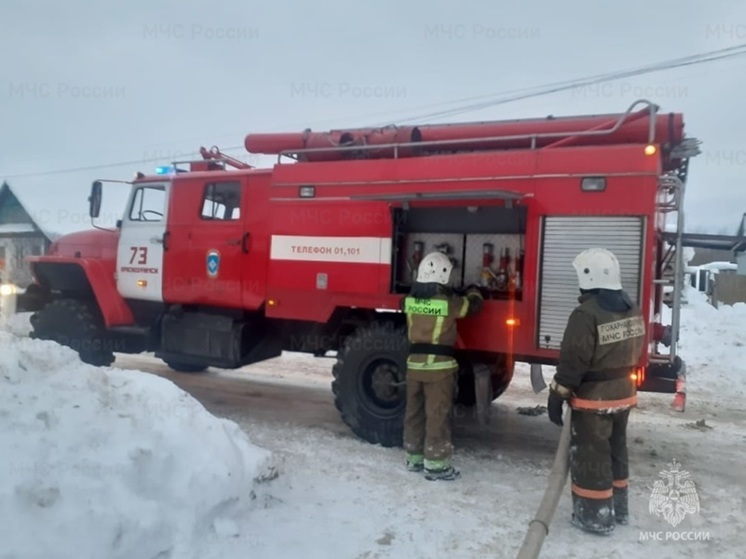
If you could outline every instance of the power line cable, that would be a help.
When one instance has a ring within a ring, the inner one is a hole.
[[[472,104],[437,112],[424,114],[401,120],[399,122],[405,122],[444,117],[482,109],[506,103],[550,94],[578,87],[593,85],[604,82],[687,66],[705,63],[746,54],[746,44],[727,48],[646,66],[635,69],[628,70],[550,84],[529,92],[491,100],[480,103]],[[492,97],[505,94],[495,94],[487,97]]]
[[[511,102],[555,93],[576,87],[593,85],[604,82],[687,66],[699,64],[740,56],[746,54],[746,43],[739,45],[693,55],[668,61],[656,63],[637,68],[547,84],[539,86],[509,90],[505,92],[463,98],[457,101],[445,102],[426,106],[432,107],[482,99],[491,99],[480,103],[471,103],[463,106],[398,120],[402,123],[455,115]],[[31,173],[23,173],[6,176],[5,179],[45,176],[137,165],[149,162],[162,161],[162,156],[128,161]],[[220,149],[224,152],[244,150],[243,144]],[[199,152],[195,152],[183,154],[184,157],[198,156]],[[385,122],[373,126],[385,126],[391,122]]]

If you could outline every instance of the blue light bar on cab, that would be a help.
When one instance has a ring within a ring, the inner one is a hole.
[[[159,175],[163,175],[173,173],[177,170],[172,166],[161,166],[156,168],[155,173]]]

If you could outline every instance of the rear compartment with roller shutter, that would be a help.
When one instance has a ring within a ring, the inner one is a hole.
[[[606,248],[614,253],[620,262],[623,288],[633,300],[639,304],[645,218],[640,216],[624,217],[573,217],[545,217],[542,224],[543,228],[540,266],[537,346],[546,349],[559,349],[566,324],[570,314],[577,305],[579,293],[577,277],[572,262],[576,255],[587,248],[598,247]]]

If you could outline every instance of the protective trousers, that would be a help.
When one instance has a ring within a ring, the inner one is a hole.
[[[571,429],[570,464],[572,484],[573,510],[573,524],[589,532],[608,533],[614,530],[615,522],[626,523],[627,511],[627,495],[628,461],[626,438],[626,431],[629,414],[629,409],[613,413],[605,414],[574,409],[572,414]],[[615,507],[619,514],[615,520]]]
[[[453,451],[451,439],[451,412],[453,404],[455,373],[408,371],[407,378],[407,401],[404,428],[404,446],[407,453],[407,462],[413,465],[424,464],[426,470],[441,470],[450,467]]]

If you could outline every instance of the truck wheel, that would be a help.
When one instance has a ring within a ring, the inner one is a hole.
[[[458,383],[458,391],[456,403],[467,407],[476,405],[476,399],[473,368],[471,363],[461,363],[462,367],[459,372]],[[507,358],[501,358],[497,365],[492,365],[492,385],[493,389],[492,396],[493,401],[503,394],[508,387],[512,380],[514,371],[514,363],[509,364]]]
[[[178,361],[164,360],[164,363],[170,368],[178,372],[189,373],[199,373],[203,372],[207,370],[208,366],[204,365],[198,365],[181,362]]]
[[[104,324],[99,312],[92,306],[83,301],[72,299],[61,299],[53,301],[32,315],[30,320],[33,330],[30,337],[34,339],[53,341],[65,346],[69,347],[77,352],[83,362],[96,366],[109,366],[115,359],[110,340],[105,330]]]
[[[385,323],[360,328],[346,338],[333,368],[332,388],[336,406],[345,422],[357,436],[371,443],[388,447],[401,446],[403,441],[403,426],[406,403],[406,361],[408,353],[408,343],[404,328]]]

